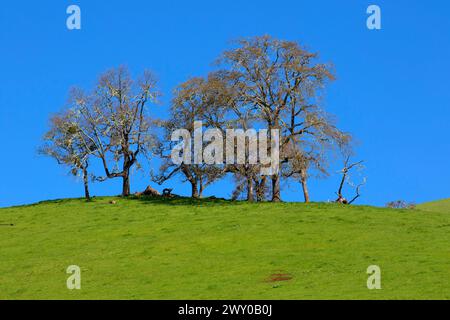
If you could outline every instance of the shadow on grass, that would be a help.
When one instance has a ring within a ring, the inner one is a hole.
[[[184,197],[176,195],[172,197],[154,196],[141,196],[131,195],[125,198],[119,195],[117,196],[93,196],[89,202],[84,198],[69,198],[45,200],[30,204],[18,205],[0,209],[11,209],[25,207],[32,207],[51,204],[54,205],[62,205],[75,202],[76,203],[83,203],[87,204],[92,203],[92,204],[101,203],[105,201],[123,200],[130,201],[138,201],[149,204],[177,206],[222,206],[237,205],[247,203],[246,201],[238,201],[228,200],[223,198],[209,197],[199,199],[195,199],[190,197]]]
[[[185,205],[194,206],[212,206],[231,205],[235,205],[242,204],[242,201],[234,201],[221,198],[210,197],[198,199],[196,199],[189,197],[176,196],[171,197],[155,196],[137,196],[133,195],[127,198],[129,200],[140,201],[146,203],[151,204],[179,206],[187,206]]]
[[[295,202],[289,202],[273,203],[269,201],[257,202],[250,203],[245,200],[232,200],[221,198],[217,198],[213,196],[199,199],[174,195],[172,197],[156,196],[150,196],[140,195],[142,196],[131,195],[125,198],[119,195],[117,196],[93,196],[89,202],[84,198],[69,198],[46,200],[31,204],[19,205],[1,209],[8,209],[24,207],[31,207],[50,204],[62,205],[73,202],[78,203],[92,204],[101,203],[105,201],[125,200],[128,201],[139,201],[143,203],[159,205],[180,206],[195,206],[199,207],[208,206],[215,206],[258,205],[277,206],[281,204],[288,207],[301,205],[305,210],[311,207],[316,208],[324,208],[337,207],[344,209],[343,206],[335,203],[313,202],[307,204]],[[358,208],[363,208],[366,206],[351,206]]]

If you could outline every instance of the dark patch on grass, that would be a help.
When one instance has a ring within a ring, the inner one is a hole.
[[[291,274],[283,272],[278,272],[270,275],[266,280],[266,282],[272,283],[275,282],[288,281],[294,278],[293,277]]]

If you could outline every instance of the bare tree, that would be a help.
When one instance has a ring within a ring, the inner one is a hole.
[[[363,161],[354,162],[350,162],[350,155],[346,155],[344,162],[344,166],[341,171],[342,177],[339,186],[338,191],[335,193],[339,196],[336,202],[344,204],[351,204],[355,201],[361,196],[360,191],[361,187],[366,184],[366,178],[364,177],[361,182],[357,184],[353,183],[350,179],[350,174],[352,170],[363,170]],[[351,200],[347,200],[343,195],[343,189],[346,183],[347,184],[352,187],[355,191],[355,195]]]
[[[96,178],[101,181],[113,178],[122,178],[122,196],[130,196],[130,172],[133,167],[140,167],[138,159],[140,155],[148,156],[155,140],[150,131],[151,121],[147,114],[147,104],[155,101],[159,95],[156,89],[156,81],[151,72],[145,71],[142,77],[136,81],[132,79],[126,67],[120,67],[108,71],[101,75],[95,90],[91,93],[86,95],[79,89],[74,90],[74,107],[80,114],[85,124],[83,133],[95,147],[95,154],[101,161],[105,174]]]
[[[223,176],[225,172],[223,165],[207,164],[203,162],[199,163],[194,163],[194,148],[190,148],[188,156],[191,160],[180,163],[175,163],[171,157],[173,148],[180,143],[177,141],[172,141],[172,133],[179,129],[186,129],[189,134],[188,141],[183,141],[193,147],[195,134],[202,134],[202,132],[194,132],[197,130],[194,125],[194,121],[203,121],[206,127],[212,123],[218,123],[221,116],[216,110],[209,107],[208,98],[208,85],[205,79],[197,77],[189,80],[181,84],[176,90],[172,102],[169,120],[160,123],[164,130],[163,140],[160,140],[157,150],[157,154],[162,158],[162,164],[157,174],[152,174],[152,180],[157,183],[161,184],[175,176],[181,176],[183,180],[191,183],[191,196],[194,198],[201,198],[205,188]],[[186,149],[182,152],[187,152]]]
[[[80,172],[83,178],[85,198],[90,201],[89,184],[89,176],[88,171],[90,155],[95,151],[95,145],[84,135],[83,130],[80,126],[79,115],[70,109],[53,116],[50,120],[51,127],[44,137],[45,144],[39,148],[38,152],[43,155],[53,157],[58,163],[69,167],[71,174],[77,176]]]
[[[328,120],[322,120],[321,124],[317,127],[310,128],[308,133],[297,136],[294,135],[289,137],[284,144],[281,154],[283,158],[281,162],[282,174],[285,178],[300,182],[302,189],[305,203],[310,201],[310,195],[307,182],[310,177],[320,178],[329,176],[329,165],[331,161],[339,152],[350,148],[351,136],[340,131]]]
[[[247,201],[264,200],[268,191],[271,191],[271,201],[281,201],[280,189],[281,177],[297,179],[302,185],[305,201],[310,201],[307,180],[314,170],[326,176],[331,151],[349,143],[351,137],[337,128],[331,117],[320,108],[320,95],[326,84],[334,78],[329,65],[316,62],[317,54],[309,52],[294,42],[276,40],[268,36],[237,40],[237,47],[224,52],[219,62],[224,67],[220,70],[209,74],[207,78],[194,78],[179,86],[172,104],[171,119],[165,124],[166,132],[165,140],[170,141],[168,129],[187,128],[192,137],[194,131],[193,124],[194,120],[201,120],[208,126],[218,128],[223,133],[229,128],[246,130],[253,126],[266,126],[270,140],[271,129],[279,129],[281,134],[280,158],[280,169],[269,178],[259,175],[261,165],[229,163],[224,166],[217,166],[213,169],[210,165],[186,164],[176,165],[170,162],[167,152],[174,143],[168,142],[161,150],[167,151],[159,175],[153,177],[160,183],[180,173],[192,184],[193,195],[198,196],[202,179],[212,182],[229,172],[235,176],[236,187],[233,197],[239,197],[245,192]],[[250,138],[245,137],[245,149],[247,152]],[[270,178],[271,185],[266,184]]]
[[[241,99],[241,104],[247,104],[253,109],[258,118],[269,130],[278,129],[282,131],[281,150],[284,144],[300,136],[308,134],[315,130],[324,133],[332,127],[324,121],[324,117],[319,116],[318,108],[310,103],[310,99],[323,87],[326,82],[334,78],[327,65],[314,62],[317,55],[307,51],[294,42],[276,40],[268,36],[250,38],[237,41],[237,48],[226,51],[220,61],[228,72],[229,82],[233,83]],[[272,175],[272,201],[276,202],[281,200],[280,189],[280,173]]]
[[[256,119],[253,108],[242,98],[233,78],[229,76],[228,72],[219,71],[208,74],[207,89],[207,98],[209,111],[205,114],[220,114],[221,116],[219,121],[208,118],[208,123],[213,126],[220,129],[223,133],[230,129],[241,130],[245,140],[240,142],[238,137],[234,137],[232,141],[232,146],[227,146],[227,152],[231,151],[235,156],[232,163],[227,163],[224,168],[225,172],[230,173],[234,175],[235,187],[232,198],[237,200],[244,192],[247,201],[252,202],[258,199],[256,196],[256,184],[261,168],[259,164],[250,163],[249,159],[250,155],[250,144],[257,142],[257,137],[247,135],[248,130],[251,129]],[[244,150],[244,163],[237,162],[237,155]]]

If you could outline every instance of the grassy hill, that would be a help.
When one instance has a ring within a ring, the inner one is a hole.
[[[28,206],[0,209],[0,224],[14,224],[14,226],[0,225],[0,299],[222,299],[434,299],[450,299],[450,215],[442,211],[398,210],[361,206],[342,206],[334,204],[265,203],[259,204],[236,203],[217,200],[193,202],[184,198],[166,201],[141,199],[97,198],[89,204],[79,199],[52,201]],[[81,266],[81,290],[67,290],[66,285],[66,268],[73,264]],[[382,273],[382,290],[368,290],[366,269],[369,265],[380,265]]]
[[[437,212],[446,213],[450,213],[450,199],[444,199],[446,200],[435,201],[422,204],[417,207],[419,209],[425,211]]]

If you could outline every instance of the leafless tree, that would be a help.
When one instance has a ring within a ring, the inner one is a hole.
[[[224,168],[225,172],[230,173],[234,176],[235,188],[232,198],[236,199],[245,193],[245,197],[248,202],[252,202],[258,199],[257,195],[258,191],[256,185],[260,178],[261,165],[250,163],[249,159],[250,155],[250,143],[257,141],[257,137],[247,136],[247,130],[252,129],[256,118],[253,108],[241,97],[234,78],[230,77],[228,72],[218,71],[209,74],[207,83],[208,91],[208,109],[213,110],[213,114],[222,114],[221,121],[207,121],[213,126],[220,129],[224,134],[227,129],[241,130],[245,136],[243,144],[239,144],[237,138],[233,139],[233,150],[227,150],[232,151],[235,156],[240,152],[239,148],[245,148],[244,153],[245,163],[237,163],[237,158],[233,159],[233,163],[227,163]]]
[[[89,168],[89,158],[95,150],[95,145],[91,143],[81,128],[78,114],[72,110],[68,109],[51,117],[50,121],[51,127],[44,137],[44,145],[39,148],[38,152],[43,155],[53,157],[58,163],[69,167],[71,172],[75,177],[81,172],[83,180],[86,200],[90,200],[88,166]]]
[[[159,184],[164,182],[173,177],[181,175],[183,181],[188,181],[191,185],[191,196],[194,198],[201,198],[205,188],[223,176],[225,172],[223,165],[200,163],[194,163],[194,148],[191,148],[191,161],[178,164],[174,163],[171,154],[173,147],[180,142],[172,141],[171,136],[174,131],[178,129],[186,129],[190,135],[190,145],[194,147],[195,121],[203,121],[206,128],[212,123],[217,123],[221,117],[217,110],[209,107],[208,98],[208,85],[206,80],[197,76],[181,84],[175,91],[175,96],[172,101],[169,120],[160,122],[165,131],[163,137],[158,144],[157,153],[162,160],[159,172],[152,174],[152,180]]]
[[[151,72],[145,71],[142,77],[136,81],[132,79],[127,68],[122,66],[116,69],[112,69],[101,75],[94,91],[85,95],[80,89],[73,90],[74,102],[74,109],[80,113],[82,120],[85,124],[83,133],[95,147],[95,154],[101,161],[105,175],[96,178],[101,181],[107,179],[122,178],[122,196],[130,196],[130,172],[133,167],[140,168],[139,159],[141,155],[148,156],[155,140],[150,131],[151,121],[147,114],[148,103],[155,102],[159,94],[156,88],[156,80]]]
[[[223,73],[229,77],[229,83],[233,83],[241,100],[241,104],[250,106],[259,120],[269,129],[278,129],[282,131],[281,147],[283,151],[283,145],[291,141],[300,143],[300,137],[310,134],[316,134],[319,140],[323,138],[318,136],[335,135],[342,133],[327,121],[320,109],[312,102],[327,82],[334,79],[328,65],[315,62],[317,55],[302,48],[299,44],[294,42],[277,40],[267,36],[238,40],[237,47],[224,53],[220,61],[224,68]],[[280,189],[280,173],[271,176],[272,201],[276,202],[281,200]]]
[[[366,178],[364,177],[361,182],[357,184],[353,183],[350,179],[350,174],[352,170],[363,170],[363,161],[354,162],[350,162],[350,155],[346,155],[344,162],[344,166],[341,172],[342,176],[337,193],[338,198],[336,202],[344,204],[351,204],[355,201],[361,196],[360,191],[361,187],[366,184]],[[347,184],[352,187],[355,191],[354,197],[350,200],[346,199],[343,194],[343,189],[346,183]]]
[[[330,131],[322,132],[316,128],[310,129],[310,133],[304,135],[292,137],[284,143],[282,153],[283,161],[281,161],[282,174],[284,178],[292,179],[301,183],[305,203],[310,201],[310,195],[308,187],[308,179],[312,176],[318,178],[329,177],[329,166],[331,161],[344,149],[349,149],[351,138],[349,134],[343,133],[334,127],[330,121],[325,121],[320,125],[319,129],[325,128]]]

